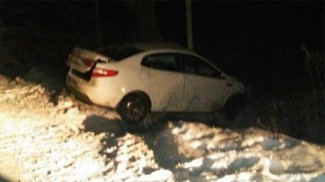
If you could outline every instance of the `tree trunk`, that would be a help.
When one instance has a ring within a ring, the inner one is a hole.
[[[96,0],[95,3],[95,9],[96,25],[96,41],[97,47],[101,47],[103,44],[102,30],[100,17],[99,4],[98,0]]]
[[[155,10],[155,1],[137,1],[133,0],[135,1],[130,1],[133,12],[134,11],[136,18],[136,33],[137,41],[152,42],[158,42],[162,41],[162,37],[158,24],[156,17]]]

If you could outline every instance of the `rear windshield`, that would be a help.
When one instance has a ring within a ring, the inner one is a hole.
[[[98,49],[96,52],[100,53],[109,57],[117,61],[121,60],[136,54],[144,51],[143,50],[138,49],[134,47],[106,47],[104,48]]]

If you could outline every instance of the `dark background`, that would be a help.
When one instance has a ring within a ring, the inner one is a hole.
[[[273,92],[280,89],[290,89],[302,86],[308,81],[303,59],[304,55],[301,49],[302,42],[309,49],[315,51],[324,51],[324,1],[192,1],[192,11],[194,46],[194,51],[209,59],[223,70],[240,78],[249,84],[268,92]],[[32,54],[31,49],[39,49],[34,56],[28,55],[34,60],[34,64],[55,58],[57,62],[63,66],[69,53],[74,46],[80,46],[88,48],[94,48],[115,43],[127,42],[160,41],[173,42],[186,46],[186,28],[185,1],[144,1],[140,2],[131,0],[127,1],[17,1],[1,0],[1,28],[16,27],[24,29],[20,36],[29,39],[23,41],[21,50],[27,50]],[[156,26],[152,27],[147,25],[147,19],[155,19]],[[156,27],[161,36],[149,37],[153,34],[157,33]],[[42,42],[42,46],[31,42]]]

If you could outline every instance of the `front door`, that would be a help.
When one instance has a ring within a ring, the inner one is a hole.
[[[223,103],[222,99],[224,95],[223,94],[225,90],[226,83],[224,78],[222,78],[222,73],[206,61],[200,58],[191,55],[187,55],[183,54],[185,55],[180,55],[181,60],[182,68],[184,72],[184,77],[185,83],[184,96],[182,106],[185,111],[214,111],[220,109]]]
[[[142,80],[144,81],[149,93],[152,103],[152,111],[180,111],[183,98],[184,86],[184,77],[181,71],[179,63],[176,58],[174,54],[156,54],[145,57],[142,63],[143,66],[141,74]]]

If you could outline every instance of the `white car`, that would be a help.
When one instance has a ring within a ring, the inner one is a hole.
[[[236,79],[226,74],[206,59],[195,53],[177,45],[171,44],[157,44],[136,43],[132,44],[115,45],[92,51],[80,48],[74,48],[68,59],[67,64],[70,68],[66,78],[67,88],[81,100],[98,105],[116,109],[122,119],[128,124],[141,126],[145,118],[149,112],[218,112],[222,110],[228,118],[234,117],[243,108],[243,104],[246,98],[246,90],[244,85]]]

